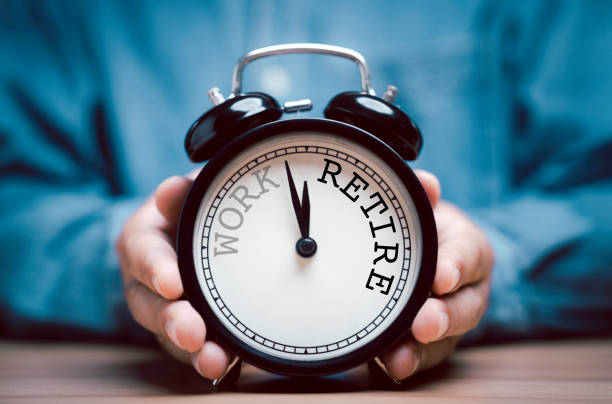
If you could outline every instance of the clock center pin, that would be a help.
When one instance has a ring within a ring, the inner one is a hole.
[[[296,250],[299,255],[304,258],[310,258],[316,253],[317,249],[317,245],[314,239],[308,237],[304,237],[306,238],[301,238],[297,241],[296,246]]]

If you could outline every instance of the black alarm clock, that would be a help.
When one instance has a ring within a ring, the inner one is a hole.
[[[225,101],[216,87],[208,93],[216,105],[199,118],[188,131],[184,145],[192,162],[209,160],[196,178],[183,206],[177,237],[178,262],[186,297],[206,322],[208,335],[240,358],[260,368],[286,375],[324,375],[343,371],[373,359],[409,333],[413,318],[430,293],[437,259],[437,234],[432,210],[421,184],[405,161],[416,159],[423,143],[421,133],[413,121],[392,103],[396,90],[391,86],[382,98],[377,97],[371,87],[368,65],[360,54],[347,48],[318,44],[287,44],[254,50],[241,58],[234,69],[232,94]],[[325,119],[280,119],[283,114],[312,108],[309,100],[280,104],[264,92],[241,93],[242,71],[248,63],[258,58],[285,53],[325,53],[355,60],[361,72],[361,90],[337,94],[324,109]]]

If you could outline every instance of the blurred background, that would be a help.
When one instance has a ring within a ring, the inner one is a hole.
[[[432,171],[441,181],[442,197],[460,206],[485,230],[497,255],[490,306],[480,327],[467,338],[473,342],[526,337],[609,334],[612,330],[612,219],[608,211],[612,203],[612,75],[612,3],[601,1],[161,1],[41,1],[4,1],[0,7],[0,328],[4,336],[142,338],[144,334],[130,319],[125,306],[114,243],[124,221],[167,176],[184,174],[195,168],[183,151],[184,136],[191,123],[211,106],[206,94],[213,85],[230,94],[232,69],[240,56],[257,47],[290,42],[317,42],[349,47],[363,54],[371,67],[373,86],[380,96],[389,83],[400,89],[396,103],[418,123],[424,136],[423,154],[410,166]],[[317,55],[291,55],[260,60],[246,68],[243,91],[264,91],[283,101],[312,98],[315,109],[300,116],[319,116],[329,100],[339,92],[360,89],[359,70],[349,61]]]

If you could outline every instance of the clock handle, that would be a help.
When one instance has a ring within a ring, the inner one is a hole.
[[[220,148],[248,130],[279,119],[283,113],[306,111],[312,109],[312,102],[308,99],[286,102],[282,106],[270,95],[258,92],[242,94],[242,84],[243,72],[247,64],[257,59],[268,56],[295,53],[316,53],[342,57],[357,63],[361,77],[361,91],[344,92],[334,97],[324,111],[325,117],[358,127],[379,138],[405,159],[412,160],[418,156],[422,145],[422,136],[416,124],[393,103],[397,94],[397,88],[389,86],[382,97],[377,97],[371,85],[370,70],[364,57],[354,50],[342,47],[315,43],[291,43],[260,48],[247,53],[239,59],[234,69],[231,95],[226,100],[215,86],[208,93],[210,99],[215,106],[200,117],[190,128],[185,139],[185,148],[190,159],[194,162],[209,160]]]
[[[346,58],[355,62],[358,66],[361,76],[361,83],[362,91],[373,96],[376,95],[371,85],[370,71],[365,59],[361,54],[351,49],[337,46],[313,43],[291,43],[265,47],[250,51],[240,58],[234,68],[230,98],[240,95],[242,88],[242,81],[243,71],[247,64],[257,59],[268,56],[295,53],[314,53],[332,55]]]

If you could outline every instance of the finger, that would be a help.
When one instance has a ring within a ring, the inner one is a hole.
[[[157,335],[156,337],[159,343],[171,356],[180,361],[187,364],[191,364],[191,353],[180,348],[172,342],[166,337],[162,335]]]
[[[184,177],[174,176],[167,179],[160,184],[155,191],[154,197],[156,205],[159,211],[166,219],[171,226],[176,226],[184,200],[185,200],[192,184],[192,181]]]
[[[429,369],[445,360],[454,350],[460,337],[452,337],[429,344],[421,344],[415,341],[411,340],[404,341],[393,348],[382,356],[383,363],[392,377],[398,380],[402,380],[412,375],[421,370]]]
[[[473,285],[465,286],[450,296],[428,298],[415,317],[411,328],[414,338],[420,342],[425,343],[442,340],[448,336],[460,335],[476,327],[483,315],[487,305],[489,286],[488,282],[480,282]]]
[[[192,364],[199,374],[208,379],[215,379],[221,377],[229,364],[230,358],[229,352],[213,341],[206,341],[204,345],[200,351],[192,354]]]
[[[442,362],[451,355],[460,339],[459,335],[458,336],[450,337],[440,341],[434,342],[430,344],[418,344],[417,347],[418,352],[417,356],[419,359],[417,369],[417,371],[425,370],[434,367]]]
[[[169,236],[159,230],[148,230],[137,232],[126,238],[123,258],[127,273],[137,279],[151,290],[167,299],[172,300],[180,298],[183,293],[183,288],[178,267],[176,253],[171,244]]]
[[[415,173],[420,181],[427,195],[433,210],[435,208],[439,200],[441,194],[441,190],[439,181],[436,176],[429,172],[422,170],[415,170]]]
[[[472,283],[479,280],[483,277],[480,264],[481,256],[481,250],[478,244],[479,240],[475,239],[474,232],[469,230],[462,232],[458,232],[456,236],[447,238],[441,242],[438,251],[438,259],[434,281],[432,288],[434,294],[441,295],[450,293],[458,288],[462,285]]]
[[[206,333],[206,328],[203,320],[190,303],[184,300],[176,301],[168,301],[152,292],[147,287],[135,281],[126,286],[126,300],[131,313],[135,320],[146,329],[156,334],[164,336],[179,348],[191,352],[199,351],[204,344]]]
[[[441,295],[451,293],[463,286],[475,283],[488,277],[492,266],[492,253],[485,236],[478,228],[462,216],[458,216],[456,220],[461,221],[455,224],[453,229],[449,230],[447,235],[441,241],[438,252],[438,260],[434,282],[432,288],[434,294]]]

